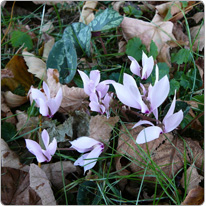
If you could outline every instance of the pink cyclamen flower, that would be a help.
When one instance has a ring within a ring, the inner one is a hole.
[[[156,117],[157,109],[163,102],[164,102],[168,95],[170,87],[168,77],[165,75],[161,80],[157,80],[158,76],[156,77],[156,81],[153,87],[150,83],[150,85],[147,91],[143,86],[143,95],[141,95],[141,94],[134,79],[131,75],[124,73],[123,80],[123,85],[118,83],[112,83],[115,89],[118,99],[124,104],[130,107],[137,108],[135,109],[140,109],[142,113],[146,113],[148,114],[152,112],[153,112]]]
[[[50,139],[47,131],[44,129],[41,134],[42,140],[45,148],[43,150],[41,147],[37,142],[29,139],[24,140],[26,141],[26,146],[29,151],[36,156],[37,160],[39,163],[44,162],[49,162],[54,154],[55,154],[57,147],[57,142],[55,138],[53,140],[49,145],[49,139]]]
[[[152,56],[148,57],[147,56],[143,51],[142,58],[142,67],[144,68],[141,68],[139,64],[136,60],[136,59],[131,56],[128,56],[128,58],[132,61],[130,67],[131,72],[136,75],[140,77],[144,80],[148,78],[152,72],[154,65],[154,60]]]
[[[44,116],[51,117],[57,112],[61,104],[63,96],[62,95],[62,89],[60,88],[55,98],[51,98],[50,95],[50,91],[48,86],[44,81],[43,83],[43,87],[44,93],[37,89],[33,88],[31,88],[31,91],[30,91],[32,99],[35,100],[35,101],[37,105],[40,109],[40,113]]]
[[[168,111],[162,122],[163,123],[159,125],[161,126],[154,126],[154,124],[146,120],[142,120],[135,124],[133,127],[134,128],[138,126],[144,124],[148,124],[153,126],[151,126],[146,128],[141,131],[137,137],[136,141],[138,144],[142,144],[146,142],[149,142],[153,140],[158,138],[161,133],[167,133],[172,131],[180,124],[183,119],[183,111],[181,110],[178,112],[174,113],[175,106],[176,100],[176,90],[175,93],[174,98],[173,100],[169,110]]]
[[[89,137],[83,136],[84,137],[80,137],[75,140],[70,142],[72,144],[71,148],[73,148],[79,152],[82,153],[89,152],[85,154],[84,154],[75,161],[74,164],[75,166],[79,165],[84,167],[84,173],[88,170],[94,167],[97,161],[97,159],[103,151],[104,149],[104,144],[94,139]]]

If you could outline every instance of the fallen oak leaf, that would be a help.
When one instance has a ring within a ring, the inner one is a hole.
[[[38,194],[41,199],[43,205],[56,205],[56,200],[55,200],[53,192],[51,188],[50,182],[47,177],[45,172],[40,168],[36,165],[31,163],[29,172],[30,178],[29,177],[30,183],[30,187]]]
[[[196,13],[195,13],[193,17],[189,17],[193,19],[194,19],[197,24],[201,19],[205,18],[204,17],[204,12],[198,12]]]
[[[1,72],[1,79],[6,78],[13,78],[14,76],[12,71],[7,69],[6,67],[6,69],[2,69]]]

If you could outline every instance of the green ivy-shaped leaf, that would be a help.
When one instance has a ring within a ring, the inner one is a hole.
[[[56,69],[58,70],[60,75],[59,79],[60,83],[69,83],[73,78],[76,72],[77,64],[77,57],[76,50],[71,40],[69,39],[62,39],[58,41],[57,41],[52,48],[51,52],[49,54],[47,61],[47,69],[50,68]]]
[[[20,31],[17,30],[17,31],[12,32],[11,41],[13,47],[19,47],[23,45],[24,43],[24,49],[26,46],[28,51],[29,50],[33,48],[33,43],[31,38],[27,33]]]
[[[108,8],[102,12],[96,15],[94,20],[91,22],[90,22],[89,26],[90,26],[92,31],[101,31],[106,30],[119,26],[120,23],[122,22],[123,18],[119,13],[112,9]]]
[[[180,87],[180,83],[174,79],[173,78],[170,82],[170,90],[168,96],[174,95],[175,91],[175,89],[177,93]]]
[[[174,63],[174,62],[178,64],[181,64],[189,62],[191,59],[190,50],[182,48],[183,49],[181,49],[176,53],[172,53],[171,58],[171,62]]]
[[[62,38],[66,40],[69,39],[72,41],[76,49],[77,55],[80,56],[86,53],[87,56],[90,56],[90,47],[91,35],[91,31],[90,27],[81,22],[77,22],[70,25],[64,30],[63,36]]]

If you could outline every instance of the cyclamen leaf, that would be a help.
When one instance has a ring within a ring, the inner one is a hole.
[[[174,55],[174,52],[171,56],[171,62],[174,63],[174,62],[178,64],[181,64],[189,62],[191,60],[190,51],[187,49],[181,48],[183,49],[181,49],[176,53]]]
[[[53,68],[58,70],[60,75],[59,79],[60,83],[69,83],[73,78],[76,72],[77,64],[77,56],[75,48],[71,40],[69,39],[61,39],[55,43],[48,57],[47,62],[47,69],[49,68]]]
[[[180,83],[174,79],[173,78],[170,82],[170,91],[168,95],[169,96],[174,95],[176,89],[177,92],[178,91],[180,87]]]
[[[66,39],[70,39],[73,43],[76,49],[77,55],[79,56],[85,53],[86,53],[87,56],[90,56],[90,50],[91,32],[90,27],[80,22],[78,22],[70,25],[65,29],[63,35],[63,39],[68,40]]]
[[[90,26],[92,31],[100,31],[110,29],[119,26],[123,19],[123,18],[119,13],[112,9],[108,9],[110,8],[106,9],[102,12],[100,14],[96,15],[94,20],[91,22],[90,22],[89,26]]]

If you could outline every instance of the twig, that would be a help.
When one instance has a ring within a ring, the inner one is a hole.
[[[198,119],[205,114],[204,113],[203,111],[202,113],[201,113],[189,123],[187,124],[185,128],[181,131],[181,134],[183,134],[187,128],[191,125]]]
[[[2,37],[1,44],[2,44],[4,40],[10,29],[12,21],[13,14],[14,6],[16,1],[14,1],[12,7],[11,13],[10,22],[8,27],[3,38]]]

